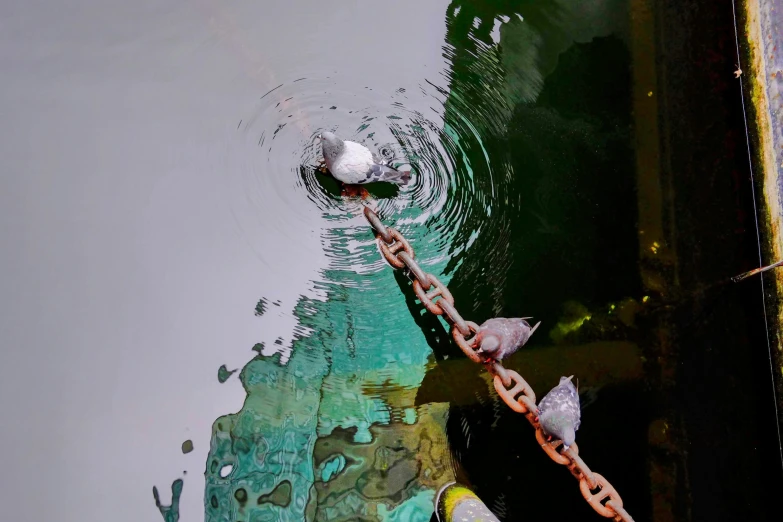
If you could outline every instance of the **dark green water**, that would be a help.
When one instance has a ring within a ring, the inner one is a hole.
[[[205,518],[210,521],[319,520],[430,521],[435,490],[455,477],[472,488],[502,520],[600,519],[581,498],[576,481],[537,448],[530,425],[499,402],[481,372],[457,352],[439,321],[422,314],[407,280],[382,263],[357,201],[341,196],[339,186],[313,169],[318,152],[311,138],[327,126],[393,156],[408,157],[415,168],[414,184],[398,193],[370,188],[383,219],[409,237],[423,266],[449,284],[462,315],[478,322],[494,316],[532,316],[544,322],[526,349],[509,360],[541,396],[563,375],[575,374],[591,393],[577,437],[584,460],[613,483],[636,520],[777,519],[769,499],[782,486],[760,299],[756,285],[726,285],[727,278],[754,265],[755,239],[739,95],[731,76],[732,34],[730,3],[612,1],[530,1],[451,2],[444,11],[446,30],[442,51],[448,66],[437,79],[422,78],[416,94],[400,87],[382,101],[382,94],[348,94],[325,76],[289,77],[239,126],[268,164],[247,179],[276,168],[292,172],[324,225],[315,233],[330,263],[295,306],[297,325],[292,345],[256,345],[258,353],[238,374],[247,395],[242,409],[215,420],[206,467]],[[314,60],[330,69],[328,49]],[[268,299],[256,309],[262,317],[273,308]],[[274,204],[259,189],[257,205]]]

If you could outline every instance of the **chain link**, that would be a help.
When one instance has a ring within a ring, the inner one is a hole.
[[[382,241],[378,242],[380,249],[387,262],[395,268],[400,269],[406,267],[404,262],[398,255],[401,249],[409,256],[411,260],[415,257],[413,250],[408,241],[396,230],[389,227],[386,231],[393,240],[389,243]]]
[[[493,381],[494,383],[494,378],[498,378],[504,386],[510,386],[512,382],[510,375],[506,369],[502,365],[499,361],[493,360],[485,364],[487,371],[493,375]]]
[[[365,206],[365,210],[364,215],[376,233],[385,243],[390,244],[394,241],[386,226],[382,223],[380,219],[376,213],[371,211],[366,207]]]
[[[438,303],[443,310],[446,318],[453,326],[454,331],[455,331],[462,335],[469,335],[471,331],[467,321],[465,321],[456,309],[453,304],[446,300],[442,300]]]
[[[420,283],[418,279],[414,279],[413,284],[414,291],[417,297],[428,311],[436,315],[443,315],[444,311],[441,307],[439,303],[444,300],[453,306],[454,300],[452,295],[446,286],[441,283],[433,274],[426,274],[427,278],[426,289],[424,284]],[[436,289],[426,292],[432,285]],[[441,296],[441,300],[436,303],[435,299]]]
[[[408,255],[408,252],[403,251],[398,254],[398,257],[404,264],[408,269],[411,275],[421,284],[425,284],[429,281],[428,274],[424,272],[412,256]]]
[[[539,425],[535,430],[535,436],[541,447],[553,461],[561,465],[567,466],[571,463],[571,459],[567,456],[559,452],[558,448],[562,446],[562,441],[548,437]],[[575,442],[572,446],[573,447],[577,447]]]
[[[572,475],[578,480],[586,480],[590,489],[595,489],[597,484],[594,475],[590,469],[578,455],[578,448],[575,443],[565,452],[572,461],[567,466]]]
[[[607,518],[614,518],[616,521],[620,515],[619,511],[615,511],[614,507],[623,508],[622,500],[614,488],[604,477],[597,473],[592,474],[597,483],[596,487],[591,489],[586,479],[579,480],[580,490],[583,496],[593,509],[601,515]],[[606,506],[607,502],[612,502],[610,506]],[[592,492],[598,488],[598,492],[594,493]]]
[[[484,362],[483,358],[474,349],[475,336],[478,332],[480,328],[477,324],[471,321],[464,321],[469,330],[468,335],[472,334],[470,340],[466,340],[465,335],[463,332],[456,328],[452,329],[452,336],[455,342],[458,346],[472,361],[480,364]]]
[[[494,386],[501,399],[513,410],[518,413],[525,414],[531,414],[534,418],[538,416],[538,409],[536,405],[536,397],[534,392],[527,382],[516,372],[512,370],[505,370],[511,382],[503,382],[500,376],[494,377]]]
[[[596,512],[602,516],[620,522],[633,522],[632,518],[623,507],[622,499],[609,481],[599,474],[591,471],[578,454],[578,447],[575,442],[566,450],[562,450],[563,443],[559,440],[549,440],[539,425],[535,393],[518,372],[504,368],[500,362],[484,358],[476,350],[476,336],[481,328],[476,323],[463,319],[454,306],[454,299],[448,288],[433,275],[425,272],[415,260],[415,254],[409,242],[395,229],[384,225],[374,211],[365,205],[364,214],[375,232],[379,247],[384,257],[391,266],[400,269],[407,268],[412,278],[414,292],[425,308],[433,314],[444,317],[452,327],[452,337],[466,356],[476,363],[483,364],[492,375],[495,389],[502,401],[514,411],[523,414],[534,428],[537,441],[550,458],[557,463],[565,466],[579,482],[580,491],[585,499]]]

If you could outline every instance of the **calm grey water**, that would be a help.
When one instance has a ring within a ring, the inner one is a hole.
[[[288,165],[267,167],[266,149],[256,146],[262,130],[270,137],[278,122],[258,101],[263,93],[306,76],[312,83],[298,92],[290,111],[315,109],[297,120],[282,154],[301,155],[310,133],[323,125],[353,124],[345,107],[387,109],[394,91],[407,87],[413,92],[425,77],[437,82],[446,62],[442,54],[446,2],[349,2],[337,7],[330,2],[91,1],[4,3],[0,8],[0,123],[2,264],[0,326],[2,334],[2,446],[9,472],[2,487],[3,518],[10,520],[157,520],[150,490],[156,483],[168,499],[168,483],[188,470],[181,506],[182,520],[204,519],[203,476],[213,420],[240,408],[245,394],[237,381],[222,386],[214,376],[220,364],[239,369],[252,357],[251,345],[283,339],[289,348],[297,322],[292,309],[301,295],[314,295],[313,283],[328,264],[319,236],[324,221]],[[252,310],[262,295],[281,304],[259,320]],[[193,439],[196,450],[184,457],[178,449],[184,439]],[[407,102],[425,112],[430,102],[419,97]],[[321,105],[340,105],[342,111],[320,112]],[[254,125],[251,137],[239,124]]]

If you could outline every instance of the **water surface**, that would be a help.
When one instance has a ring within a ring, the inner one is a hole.
[[[503,520],[550,516],[554,504],[568,517],[597,518],[580,496],[576,481],[540,451],[526,422],[500,404],[485,376],[456,350],[438,321],[422,313],[406,279],[382,262],[356,200],[318,170],[317,132],[328,129],[413,165],[413,182],[399,191],[371,186],[369,204],[410,239],[422,266],[450,285],[463,316],[479,322],[494,316],[533,316],[544,323],[527,348],[508,361],[542,395],[563,375],[577,374],[588,398],[578,438],[584,459],[616,486],[636,520],[703,519],[743,506],[761,520],[767,511],[761,499],[778,484],[757,478],[780,469],[757,448],[774,448],[766,393],[758,295],[721,284],[748,264],[749,202],[736,109],[727,82],[714,80],[701,105],[692,103],[705,84],[701,71],[676,67],[690,51],[717,71],[708,42],[723,42],[720,14],[696,24],[669,2],[652,11],[644,1],[414,2],[190,2],[109,4],[86,1],[66,7],[34,3],[1,8],[2,127],[4,252],[3,367],[14,369],[1,381],[5,421],[1,436],[17,478],[2,493],[14,521],[31,516],[71,520],[351,520],[428,521],[436,489],[456,478],[472,487]],[[737,504],[722,503],[720,472],[737,477]],[[744,425],[729,427],[723,408],[749,404]],[[184,440],[193,440],[193,452],[180,452]],[[157,485],[161,514],[149,491]]]

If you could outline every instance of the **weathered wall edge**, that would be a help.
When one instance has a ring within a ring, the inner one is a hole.
[[[783,110],[783,34],[780,30],[783,20],[783,0],[745,0],[737,9],[739,36],[742,60],[746,63],[742,78],[746,93],[747,123],[750,131],[752,162],[756,188],[756,202],[762,245],[762,265],[768,265],[783,258],[783,190],[783,128],[780,117]],[[783,308],[779,304],[783,295],[783,270],[779,268],[764,274],[764,293],[768,316],[768,324],[774,380],[776,392],[779,418],[783,409],[783,344]]]

